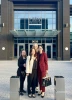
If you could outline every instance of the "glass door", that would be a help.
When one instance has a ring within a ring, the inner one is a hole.
[[[32,49],[33,44],[29,44],[28,53],[29,55],[30,52],[31,47]]]
[[[49,59],[52,59],[53,57],[52,50],[53,52],[52,45],[53,44],[46,44],[45,47],[45,52],[46,52]]]
[[[24,44],[18,44],[18,50],[17,55],[18,59],[21,53],[21,50],[24,49],[25,49],[25,48]]]

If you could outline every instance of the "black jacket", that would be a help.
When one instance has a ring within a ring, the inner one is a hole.
[[[22,65],[25,64],[26,64],[26,57],[24,60],[22,56],[20,56],[18,60],[18,65],[21,71],[25,71],[27,69]]]

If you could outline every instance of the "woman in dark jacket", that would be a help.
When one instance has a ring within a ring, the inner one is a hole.
[[[23,88],[26,75],[26,51],[24,50],[22,50],[21,55],[18,60],[18,64],[20,73],[20,95],[24,95],[22,94],[27,92],[24,90],[23,89]]]
[[[43,47],[41,46],[39,46],[39,50],[38,61],[38,77],[40,88],[40,92],[42,99],[44,97],[45,93],[45,88],[46,87],[42,86],[42,79],[47,76],[46,75],[48,72],[48,61],[46,53],[43,51]]]

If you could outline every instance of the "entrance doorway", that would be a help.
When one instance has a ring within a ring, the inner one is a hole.
[[[45,51],[46,52],[49,59],[52,59],[53,57],[53,48],[52,43],[47,44],[49,43],[45,43],[45,45],[43,47]],[[25,45],[24,43],[18,43],[18,44],[17,48],[18,46],[17,54],[17,58],[19,58],[20,54],[22,49],[25,49],[26,50]],[[28,45],[28,56],[31,48],[32,48],[33,44],[34,43],[29,43]],[[38,45],[43,45],[40,43],[38,43]],[[26,52],[27,52],[27,51],[26,51]]]
[[[48,43],[50,44],[45,44],[45,52],[46,52],[49,59],[52,59],[53,57],[53,50],[52,43]]]
[[[22,49],[25,49],[25,47],[24,43],[19,43],[18,46],[17,56],[19,59],[20,54]]]

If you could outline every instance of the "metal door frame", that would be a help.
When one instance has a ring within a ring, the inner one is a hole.
[[[51,43],[45,43],[45,51],[47,54],[47,46],[51,46],[51,58],[48,59],[53,59],[53,44]]]
[[[23,46],[25,50],[25,44],[23,43],[18,43],[17,46],[17,58],[19,58],[19,46]]]

